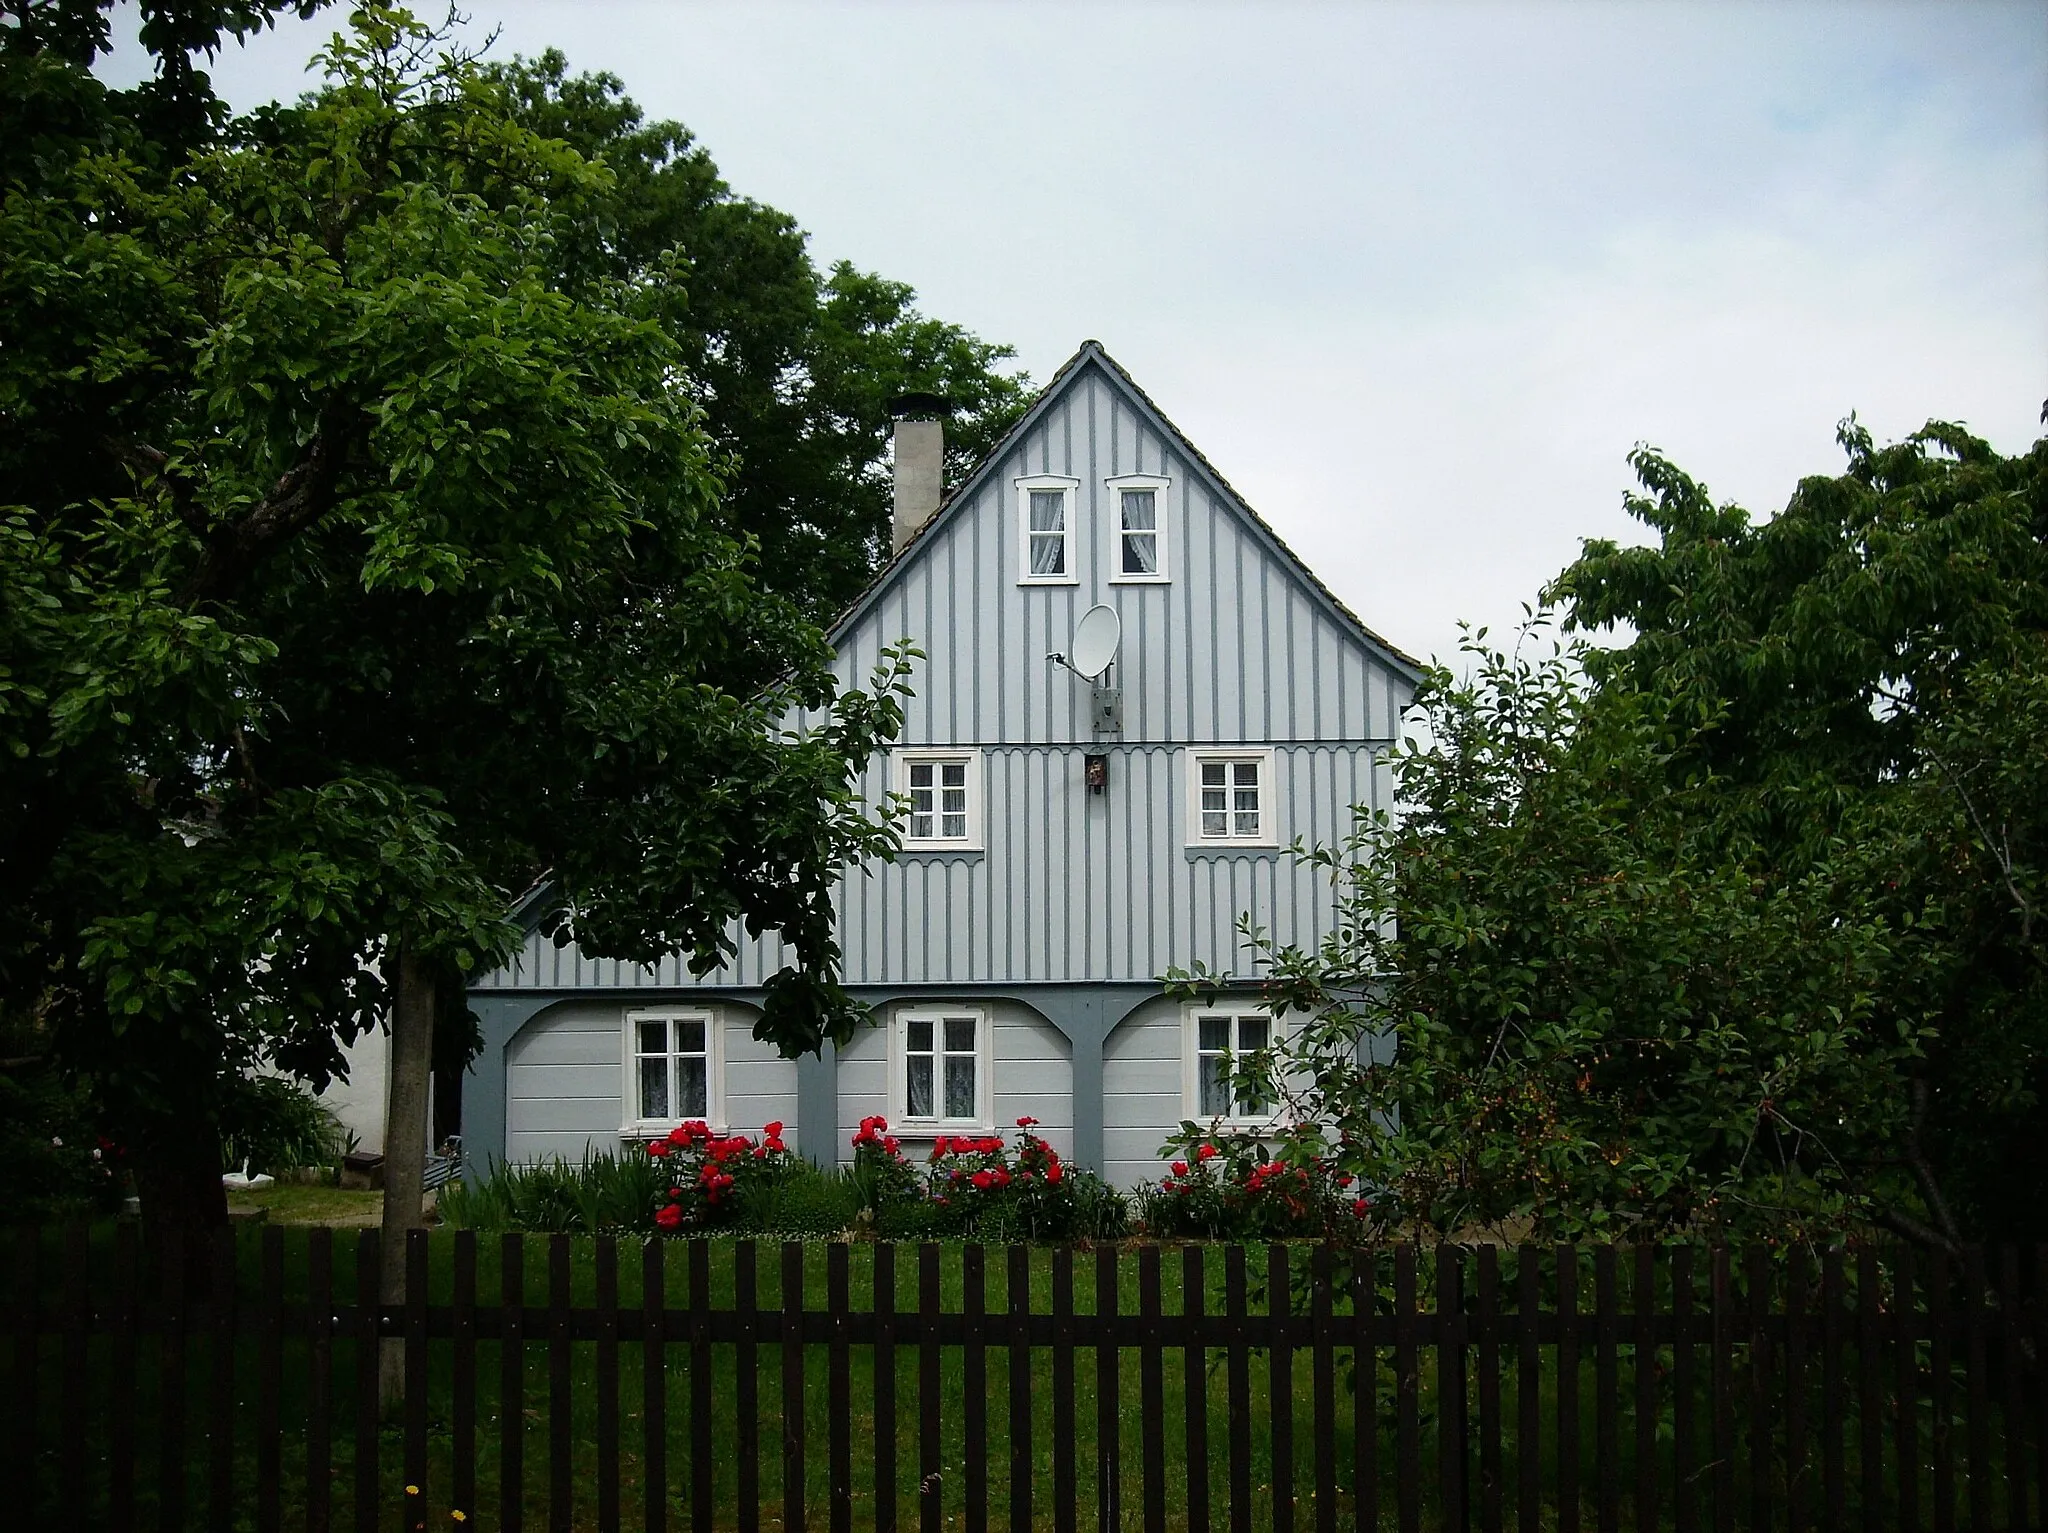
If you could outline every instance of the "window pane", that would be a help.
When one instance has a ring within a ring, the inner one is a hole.
[[[1231,834],[1238,837],[1255,837],[1259,835],[1259,816],[1255,810],[1251,812],[1240,812],[1235,815]]]
[[[941,810],[948,814],[964,814],[966,809],[966,791],[964,787],[954,788],[950,787],[942,790],[940,797]]]
[[[933,1062],[930,1055],[911,1055],[907,1061],[906,1083],[907,1087],[907,1115],[913,1118],[928,1118],[933,1116]]]
[[[1030,493],[1030,528],[1035,532],[1064,531],[1065,492],[1058,490],[1047,491],[1035,490]]]
[[[1222,1061],[1217,1055],[1202,1055],[1198,1061],[1198,1115],[1204,1117],[1226,1116],[1230,1110],[1229,1099],[1222,1082]]]
[[[668,1062],[666,1058],[643,1058],[640,1062],[639,1091],[639,1116],[644,1119],[666,1119],[672,1116],[669,1107]]]
[[[973,1053],[975,1046],[976,1019],[969,1017],[950,1017],[945,1020],[946,1049],[951,1053]]]
[[[907,1023],[907,1048],[914,1053],[930,1054],[933,1049],[933,1024],[930,1020],[912,1019]]]
[[[1248,1052],[1268,1047],[1270,1038],[1270,1017],[1245,1016],[1238,1019],[1239,1049]]]
[[[666,1054],[667,1050],[667,1024],[664,1020],[643,1021],[638,1024],[638,1052],[650,1055]]]
[[[1221,787],[1226,785],[1227,764],[1220,762],[1204,762],[1201,766],[1201,782],[1204,787],[1214,786]]]
[[[934,816],[928,812],[919,813],[915,812],[909,818],[908,835],[911,839],[925,840],[934,839]]]
[[[912,762],[909,767],[909,784],[913,790],[920,788],[929,789],[933,784],[934,765],[929,762]]]
[[[1122,573],[1128,575],[1149,575],[1157,573],[1156,535],[1151,533],[1127,534],[1122,538]]]
[[[675,1024],[676,1050],[679,1054],[690,1054],[703,1055],[706,1051],[706,1024],[701,1020],[677,1020]]]
[[[1031,573],[1035,575],[1057,575],[1065,573],[1065,538],[1063,534],[1033,534],[1030,541],[1030,555]]]
[[[948,1055],[945,1061],[946,1117],[958,1119],[971,1119],[976,1116],[975,1061],[973,1056]]]
[[[1258,782],[1259,766],[1257,762],[1239,762],[1234,764],[1234,782],[1241,786],[1256,787]]]
[[[677,1090],[677,1116],[684,1118],[704,1118],[708,1116],[708,1073],[706,1060],[700,1056],[679,1058],[676,1064]]]
[[[1156,514],[1155,491],[1148,489],[1137,490],[1127,489],[1121,492],[1122,528],[1127,531],[1151,531],[1156,529]]]
[[[1221,1052],[1231,1048],[1230,1027],[1231,1018],[1202,1016],[1198,1019],[1199,1049],[1205,1052]]]
[[[1205,795],[1205,806],[1202,816],[1202,836],[1207,837],[1223,837],[1227,835],[1227,816],[1220,808],[1213,810],[1207,808]]]
[[[941,829],[938,839],[957,840],[965,840],[967,835],[965,814],[948,814],[941,817]]]
[[[942,765],[941,785],[948,789],[965,789],[967,767],[965,762],[949,762]]]

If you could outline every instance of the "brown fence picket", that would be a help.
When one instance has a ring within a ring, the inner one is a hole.
[[[1077,1347],[1074,1313],[1074,1251],[1069,1245],[1056,1248],[1052,1254],[1051,1301],[1053,1338],[1052,1371],[1053,1509],[1055,1533],[1077,1533],[1078,1513],[1076,1443],[1075,1362]]]
[[[894,1533],[898,1523],[896,1384],[896,1246],[884,1243],[874,1248],[871,1272],[871,1304],[875,1317],[875,1340],[872,1371],[875,1430],[873,1485],[875,1526],[879,1533]]]
[[[1182,1312],[1189,1326],[1183,1354],[1183,1377],[1187,1523],[1190,1533],[1206,1533],[1210,1525],[1210,1473],[1208,1436],[1207,1351],[1196,1338],[1206,1313],[1206,1257],[1202,1247],[1190,1244],[1182,1249]]]
[[[309,1232],[307,1296],[308,1324],[306,1453],[304,1475],[307,1533],[329,1533],[331,1522],[331,1445],[334,1317],[332,1307],[334,1249],[332,1229],[317,1226]]]
[[[1477,1251],[1477,1277],[1476,1344],[1479,1434],[1479,1510],[1482,1533],[1500,1533],[1502,1522],[1502,1411],[1499,1342],[1499,1255],[1497,1247],[1488,1244]]]
[[[1769,1323],[1770,1274],[1768,1253],[1762,1246],[1751,1246],[1746,1250],[1745,1269],[1750,1329],[1748,1358],[1750,1373],[1749,1459],[1752,1533],[1770,1533],[1772,1522],[1772,1438],[1770,1404],[1776,1393],[1772,1386]]]
[[[690,1502],[693,1533],[709,1533],[714,1524],[713,1389],[709,1316],[710,1304],[709,1247],[706,1239],[691,1239],[686,1249],[686,1281],[690,1347],[688,1373],[690,1432]]]
[[[843,1242],[833,1242],[826,1247],[827,1269],[826,1277],[829,1324],[827,1362],[827,1412],[828,1526],[831,1533],[851,1533],[853,1500],[849,1417],[851,1413],[850,1363],[847,1327],[850,1309],[849,1246]]]
[[[63,1229],[60,1275],[62,1285],[60,1374],[58,1384],[58,1508],[65,1527],[75,1528],[84,1526],[88,1498],[86,1416],[88,1321],[91,1309],[89,1231],[82,1222],[73,1222]]]
[[[137,1333],[139,1294],[137,1231],[134,1222],[123,1220],[115,1230],[112,1336],[109,1351],[110,1381],[108,1523],[109,1533],[129,1533],[135,1525],[136,1430],[139,1382]]]
[[[1809,1525],[1809,1414],[1808,1410],[1809,1290],[1806,1256],[1802,1248],[1795,1245],[1786,1254],[1785,1305],[1785,1488],[1789,1533],[1805,1533]]]
[[[1726,1247],[1716,1245],[1710,1251],[1711,1352],[1710,1357],[1711,1419],[1713,1470],[1713,1526],[1716,1533],[1733,1533],[1735,1508],[1735,1436],[1733,1414],[1732,1346],[1735,1320],[1731,1287],[1730,1256]]]
[[[2033,1389],[2036,1406],[2034,1441],[2035,1449],[2034,1477],[2035,1497],[2042,1524],[2048,1524],[2048,1242],[2041,1242],[2033,1248],[2032,1331]]]
[[[1823,1515],[1827,1529],[1836,1530],[1846,1526],[1844,1383],[1844,1286],[1843,1253],[1839,1247],[1831,1246],[1822,1252],[1821,1292],[1822,1404],[1821,1442]]]
[[[1519,1533],[1539,1533],[1541,1497],[1541,1447],[1540,1414],[1542,1359],[1540,1344],[1541,1301],[1540,1296],[1541,1260],[1539,1247],[1524,1243],[1517,1252],[1517,1421],[1516,1444],[1517,1474],[1517,1524]]]
[[[470,1228],[455,1231],[452,1254],[451,1333],[451,1468],[449,1489],[451,1522],[458,1512],[464,1521],[474,1521],[477,1510],[476,1475],[477,1362],[476,1345],[477,1256],[476,1232]]]
[[[186,1346],[189,1320],[187,1305],[188,1260],[182,1233],[174,1227],[162,1231],[158,1267],[160,1287],[158,1369],[159,1431],[157,1527],[160,1533],[174,1533],[185,1525],[187,1474],[185,1452],[188,1391]],[[30,1365],[16,1386],[25,1391],[26,1426],[21,1440],[33,1450],[35,1382],[31,1350]],[[19,1483],[32,1495],[34,1482],[27,1473]],[[32,1289],[27,1313],[33,1313]],[[32,1471],[33,1456],[25,1461]]]
[[[21,1502],[34,1507],[37,1497],[37,1446],[39,1435],[38,1393],[39,1355],[43,1335],[38,1325],[39,1303],[39,1261],[42,1231],[32,1225],[17,1231],[14,1244],[15,1299],[12,1309],[14,1324],[14,1364],[9,1395],[11,1408],[6,1438],[9,1470],[8,1482]]]
[[[1598,1533],[1618,1533],[1620,1516],[1618,1336],[1617,1253],[1611,1242],[1594,1249],[1595,1309],[1595,1493]]]
[[[1438,1400],[1438,1477],[1441,1500],[1440,1512],[1445,1528],[1461,1533],[1468,1527],[1466,1441],[1467,1407],[1465,1344],[1463,1333],[1464,1248],[1444,1242],[1436,1248],[1436,1381]]]
[[[1557,1342],[1555,1388],[1557,1422],[1555,1434],[1558,1490],[1556,1519],[1557,1533],[1578,1533],[1580,1522],[1580,1438],[1578,1312],[1578,1254],[1576,1246],[1562,1245],[1555,1248],[1555,1275],[1557,1299]]]
[[[1228,1445],[1229,1525],[1232,1533],[1249,1533],[1252,1523],[1250,1445],[1250,1404],[1246,1267],[1244,1247],[1234,1243],[1225,1249],[1225,1313],[1227,1332],[1226,1373],[1226,1422]]]
[[[1291,1302],[1291,1267],[1288,1247],[1277,1243],[1267,1246],[1267,1297],[1269,1328],[1269,1413],[1272,1498],[1271,1524],[1276,1533],[1293,1533],[1295,1504],[1293,1420],[1293,1353],[1287,1324]]]
[[[735,1243],[733,1266],[735,1290],[734,1312],[736,1325],[734,1402],[736,1417],[737,1495],[736,1522],[741,1533],[757,1533],[760,1525],[758,1359],[756,1324],[758,1309],[758,1244],[749,1238]]]
[[[569,1314],[571,1293],[570,1236],[558,1233],[548,1237],[548,1331],[549,1519],[550,1533],[569,1533],[574,1521],[572,1381],[572,1361]]]
[[[1143,1533],[1164,1533],[1166,1514],[1165,1479],[1163,1365],[1159,1336],[1161,1310],[1160,1253],[1157,1244],[1146,1243],[1138,1251],[1141,1504]]]
[[[1880,1533],[1883,1528],[1883,1429],[1881,1367],[1880,1269],[1877,1250],[1865,1245],[1856,1252],[1856,1285],[1859,1434],[1859,1482],[1864,1533]]]
[[[1903,1533],[1916,1533],[1919,1524],[1918,1349],[1914,1320],[1914,1261],[1910,1250],[1901,1246],[1894,1255],[1893,1329],[1895,1390],[1894,1429],[1897,1526]]]
[[[213,1529],[232,1527],[234,1520],[235,1357],[236,1293],[235,1235],[232,1226],[218,1230],[210,1245],[209,1311],[210,1325],[208,1368],[209,1524]]]
[[[281,1445],[283,1430],[281,1403],[283,1384],[282,1294],[284,1278],[283,1230],[266,1224],[261,1231],[257,1306],[259,1319],[256,1467],[257,1475],[256,1525],[260,1533],[275,1533],[281,1526]]]
[[[619,1360],[620,1341],[618,1256],[616,1236],[603,1234],[596,1237],[593,1250],[597,1333],[595,1353],[597,1512],[599,1533],[618,1533],[621,1519],[619,1485],[620,1451]]]
[[[1421,1494],[1422,1474],[1420,1448],[1416,1249],[1411,1243],[1402,1243],[1395,1249],[1394,1296],[1394,1361],[1397,1431],[1397,1503],[1400,1533],[1419,1533],[1421,1521]]]
[[[918,1309],[921,1338],[919,1350],[919,1475],[918,1498],[921,1533],[938,1533],[943,1525],[943,1475],[940,1437],[942,1352],[937,1322],[940,1311],[940,1254],[937,1245],[926,1242],[918,1251]]]
[[[1119,1533],[1122,1528],[1122,1498],[1120,1436],[1120,1359],[1115,1323],[1119,1310],[1118,1252],[1107,1244],[1096,1251],[1095,1318],[1098,1339],[1096,1353],[1098,1519],[1103,1533]]]
[[[1335,1388],[1332,1323],[1333,1262],[1329,1244],[1320,1242],[1311,1253],[1311,1376],[1314,1507],[1316,1533],[1336,1533],[1336,1461]]]
[[[1990,1528],[1989,1406],[1986,1374],[1985,1331],[1986,1271],[1982,1246],[1974,1243],[1965,1248],[1964,1273],[1965,1307],[1964,1316],[1965,1372],[1968,1416],[1966,1434],[1968,1501],[1971,1529]]]
[[[356,1249],[354,1362],[355,1368],[354,1520],[357,1533],[377,1533],[379,1518],[379,1445],[378,1438],[381,1288],[379,1270],[379,1230],[360,1230]]]
[[[406,1232],[403,1361],[404,1392],[403,1413],[403,1443],[405,1527],[412,1533],[423,1533],[428,1521],[427,1384],[428,1232],[417,1227]]]
[[[1632,1348],[1636,1471],[1634,1505],[1635,1527],[1645,1533],[1657,1526],[1658,1417],[1657,1402],[1658,1355],[1654,1334],[1656,1303],[1655,1249],[1645,1243],[1634,1247],[1634,1269],[1632,1285]]]
[[[1954,1533],[1955,1488],[1952,1431],[1952,1344],[1950,1304],[1954,1279],[1946,1253],[1937,1252],[1932,1259],[1928,1282],[1928,1322],[1931,1335],[1931,1390],[1933,1453],[1933,1533]]]
[[[1359,1533],[1377,1533],[1380,1517],[1378,1442],[1379,1438],[1377,1338],[1376,1334],[1378,1257],[1376,1249],[1367,1248],[1355,1254],[1352,1274],[1353,1424],[1354,1498],[1355,1522]]]
[[[971,1243],[962,1251],[962,1282],[965,1341],[962,1365],[964,1417],[964,1525],[967,1533],[986,1533],[988,1492],[987,1481],[987,1420],[985,1247]]]
[[[1027,1247],[1015,1243],[1007,1251],[1006,1294],[1009,1322],[1007,1433],[1010,1441],[1009,1491],[1009,1527],[1028,1529],[1032,1526],[1033,1478],[1035,1471],[1032,1422],[1032,1352],[1030,1344],[1030,1253]]]
[[[804,1533],[808,1526],[806,1499],[806,1411],[804,1330],[806,1307],[804,1284],[804,1248],[801,1242],[787,1241],[783,1243],[780,1275],[782,1319],[781,1375],[783,1528]]]
[[[2019,1251],[2008,1244],[1999,1249],[1999,1340],[2003,1389],[2001,1413],[2005,1430],[2003,1445],[2006,1526],[2019,1529],[2033,1525],[2029,1513],[2023,1383],[2023,1358],[2020,1325]]]
[[[525,1393],[524,1388],[524,1238],[517,1234],[505,1234],[500,1241],[499,1361],[500,1365],[499,1508],[500,1525],[511,1533],[519,1533],[523,1526]]]
[[[1677,1533],[1697,1533],[1699,1498],[1696,1485],[1697,1463],[1697,1408],[1696,1347],[1693,1340],[1694,1310],[1694,1247],[1680,1244],[1673,1252],[1670,1266],[1673,1316],[1672,1385],[1673,1406],[1672,1503]]]

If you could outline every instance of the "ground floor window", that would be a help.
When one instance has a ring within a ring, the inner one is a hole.
[[[991,1037],[988,1013],[975,1008],[919,1008],[898,1011],[891,1029],[891,1117],[903,1130],[985,1128],[992,1123]]]
[[[1183,1049],[1185,1110],[1189,1118],[1201,1122],[1263,1126],[1271,1123],[1281,1104],[1268,1092],[1261,1092],[1250,1082],[1229,1079],[1231,1064],[1272,1046],[1275,1038],[1272,1016],[1262,1010],[1188,1007],[1184,1017]]]
[[[722,1124],[721,1053],[717,1013],[703,1008],[629,1012],[626,1019],[625,1132],[654,1135],[690,1119]]]

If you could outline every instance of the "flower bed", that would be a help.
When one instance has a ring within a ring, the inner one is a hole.
[[[1146,1232],[1154,1237],[1245,1240],[1304,1238],[1350,1239],[1362,1234],[1374,1215],[1370,1199],[1357,1193],[1353,1177],[1341,1170],[1320,1133],[1311,1127],[1281,1130],[1270,1143],[1252,1136],[1203,1136],[1188,1124],[1177,1157],[1160,1183],[1138,1194],[1139,1210]]]

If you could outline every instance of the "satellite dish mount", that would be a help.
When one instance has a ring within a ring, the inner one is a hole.
[[[1121,734],[1121,689],[1112,684],[1112,667],[1120,646],[1121,626],[1117,612],[1110,606],[1099,604],[1088,609],[1077,624],[1070,654],[1052,653],[1047,658],[1091,683],[1091,724],[1095,738]]]

